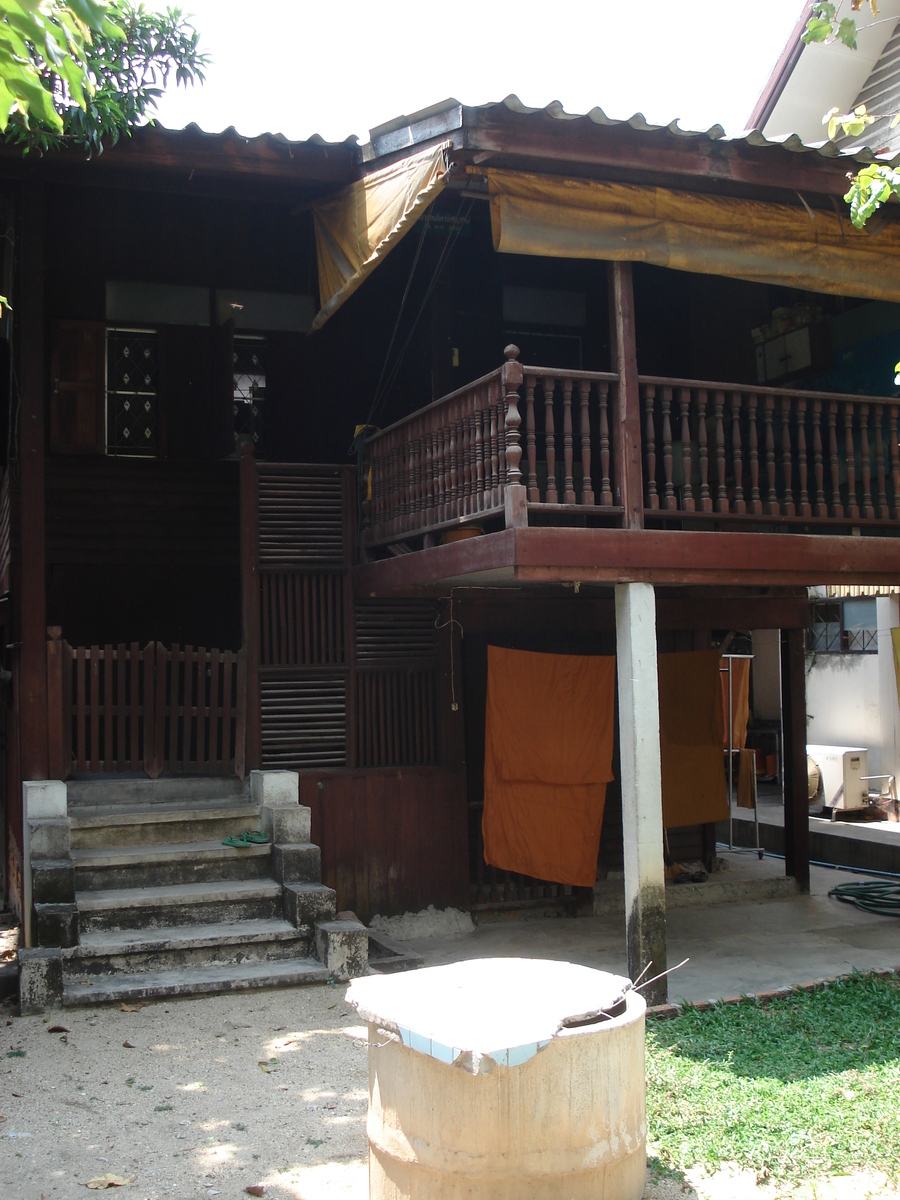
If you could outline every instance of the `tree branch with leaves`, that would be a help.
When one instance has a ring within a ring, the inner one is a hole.
[[[180,86],[203,81],[209,58],[199,47],[199,34],[176,7],[158,13],[126,0],[0,0],[0,131],[24,148],[44,151],[66,144],[80,146],[96,154],[142,121],[149,119],[172,76]]]

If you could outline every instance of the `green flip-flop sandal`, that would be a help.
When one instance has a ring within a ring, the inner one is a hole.
[[[268,843],[268,838],[261,832],[257,830],[245,831],[240,834],[226,837],[223,840],[223,845],[236,848],[246,848],[252,845],[260,845]]]

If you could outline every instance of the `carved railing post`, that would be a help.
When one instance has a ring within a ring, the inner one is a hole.
[[[62,632],[60,627],[53,626],[47,628],[47,690],[48,712],[48,773],[50,779],[63,780],[67,777],[69,764],[64,761],[64,726],[65,714],[63,693]]]
[[[526,489],[522,482],[520,464],[522,453],[519,430],[521,419],[518,407],[519,397],[518,390],[523,381],[523,369],[518,360],[519,349],[514,345],[508,345],[504,352],[507,361],[502,368],[501,377],[505,415],[506,444],[505,448],[506,468],[505,503],[506,528],[522,528],[527,526],[527,506]]]

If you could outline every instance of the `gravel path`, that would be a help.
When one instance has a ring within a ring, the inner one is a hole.
[[[123,1200],[187,1200],[205,1196],[236,1200],[260,1184],[268,1200],[367,1200],[366,1136],[367,1084],[366,1029],[343,999],[344,987],[319,986],[152,1003],[130,1012],[115,1006],[54,1012],[44,1016],[16,1017],[10,1004],[0,1006],[0,1028],[4,1036],[0,1067],[0,1194],[3,1200],[81,1200],[90,1195],[118,1196]],[[786,1193],[757,1184],[753,1175],[726,1168],[713,1178],[689,1171],[687,1183],[667,1179],[648,1186],[645,1200],[771,1200]],[[882,1179],[859,1177],[809,1183],[794,1193],[795,1200],[862,1200],[866,1197],[900,1198]],[[126,1186],[102,1192],[85,1190],[89,1181],[107,1173],[135,1179]]]

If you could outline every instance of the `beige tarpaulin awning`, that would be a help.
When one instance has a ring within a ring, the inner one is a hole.
[[[321,307],[312,324],[313,331],[322,326],[406,233],[442,189],[447,170],[447,153],[449,142],[408,157],[373,173],[313,207]]]
[[[854,229],[847,214],[816,211],[813,217],[803,208],[656,188],[551,177],[488,168],[494,248],[502,252],[557,257],[636,261],[698,273],[713,274],[822,292],[900,302],[900,225],[891,222],[876,233]]]

